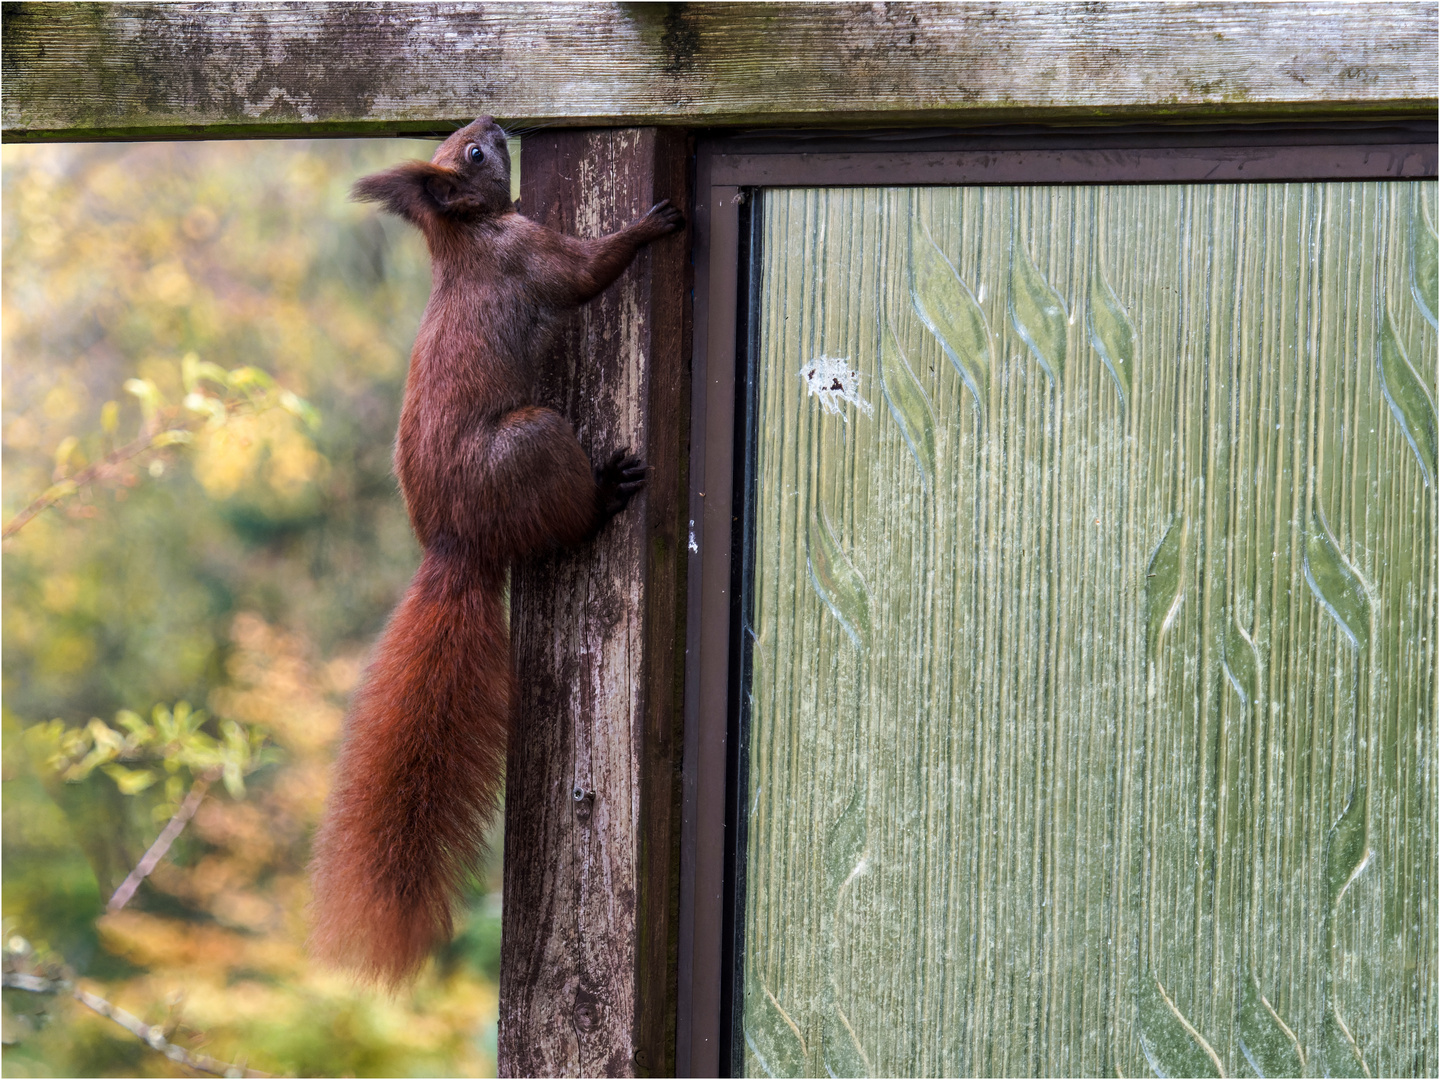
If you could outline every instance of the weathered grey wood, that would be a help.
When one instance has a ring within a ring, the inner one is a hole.
[[[652,466],[647,489],[588,546],[516,567],[512,580],[512,636],[520,691],[508,759],[499,1061],[502,1076],[669,1074],[674,1058],[674,912],[678,897],[679,734],[681,694],[676,638],[683,635],[682,526],[686,472],[687,240],[676,235],[649,247],[619,281],[575,319],[539,375],[540,397],[569,416],[593,460],[628,445]],[[524,141],[521,208],[540,221],[574,235],[598,235],[633,220],[664,196],[683,206],[686,158],[684,135],[653,129],[543,133]]]
[[[1370,115],[1435,109],[1437,76],[1436,6],[1426,0],[1363,4],[1323,0],[1293,4],[1195,0],[1167,3],[1114,0],[1100,3],[654,4],[633,3],[3,4],[3,131],[5,139],[164,138],[426,131],[488,112],[506,120],[576,126],[636,124],[674,125],[948,123],[980,121]]]

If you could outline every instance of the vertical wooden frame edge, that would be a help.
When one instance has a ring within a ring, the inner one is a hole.
[[[677,1075],[721,1076],[721,983],[728,708],[736,286],[738,247],[738,188],[711,185],[709,148],[701,147],[697,156],[691,495],[687,648],[677,1038]]]
[[[700,599],[701,565],[697,553],[697,521],[703,516],[698,491],[703,483],[706,425],[706,364],[707,290],[709,278],[709,147],[703,144],[696,151],[692,232],[693,300],[692,313],[690,451],[686,541],[686,615],[682,746],[679,907],[677,945],[676,1038],[676,1076],[693,1075],[692,1056],[694,996],[694,887],[696,828],[696,756],[698,752],[698,684],[699,624],[696,614]]]
[[[689,249],[693,231],[692,137],[681,129],[654,129],[653,201],[668,199],[685,213],[690,231],[655,247],[650,283],[651,326],[648,401],[650,440],[646,460],[654,467],[646,498],[644,717],[640,752],[641,782],[637,898],[635,1066],[638,1075],[674,1075],[675,1064],[680,792],[680,757],[683,735],[683,656],[675,646],[685,624],[685,558],[688,475],[692,262]]]

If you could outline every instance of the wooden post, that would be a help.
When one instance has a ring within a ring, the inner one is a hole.
[[[684,622],[684,515],[687,505],[689,240],[684,233],[652,244],[618,282],[574,319],[538,376],[539,398],[569,416],[593,461],[627,446],[652,466],[646,491],[585,548],[517,566],[512,578],[511,620],[519,692],[508,758],[503,939],[498,1055],[501,1076],[673,1074],[680,741]],[[683,132],[649,128],[542,132],[523,139],[521,212],[570,234],[590,236],[612,231],[666,197],[689,213],[687,138]]]

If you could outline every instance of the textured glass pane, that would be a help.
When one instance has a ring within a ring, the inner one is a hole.
[[[1436,1071],[1435,533],[1436,185],[1330,184],[765,191],[763,195],[755,412],[753,597],[742,1022],[746,1073],[784,1075],[1433,1075]]]

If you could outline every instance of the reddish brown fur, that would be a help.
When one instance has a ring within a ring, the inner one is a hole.
[[[392,985],[412,975],[434,945],[450,935],[453,906],[499,797],[513,680],[501,593],[510,562],[531,552],[580,543],[620,509],[643,483],[643,465],[621,452],[594,470],[564,417],[532,402],[531,373],[550,344],[558,320],[615,281],[641,246],[681,227],[681,216],[665,202],[615,234],[589,241],[563,236],[517,214],[509,200],[509,162],[503,131],[487,116],[450,136],[430,162],[410,162],[359,181],[355,197],[381,203],[422,230],[431,253],[433,286],[411,359],[395,454],[396,469],[413,528],[425,551],[421,566],[385,631],[351,710],[312,864],[312,949],[320,956]]]

